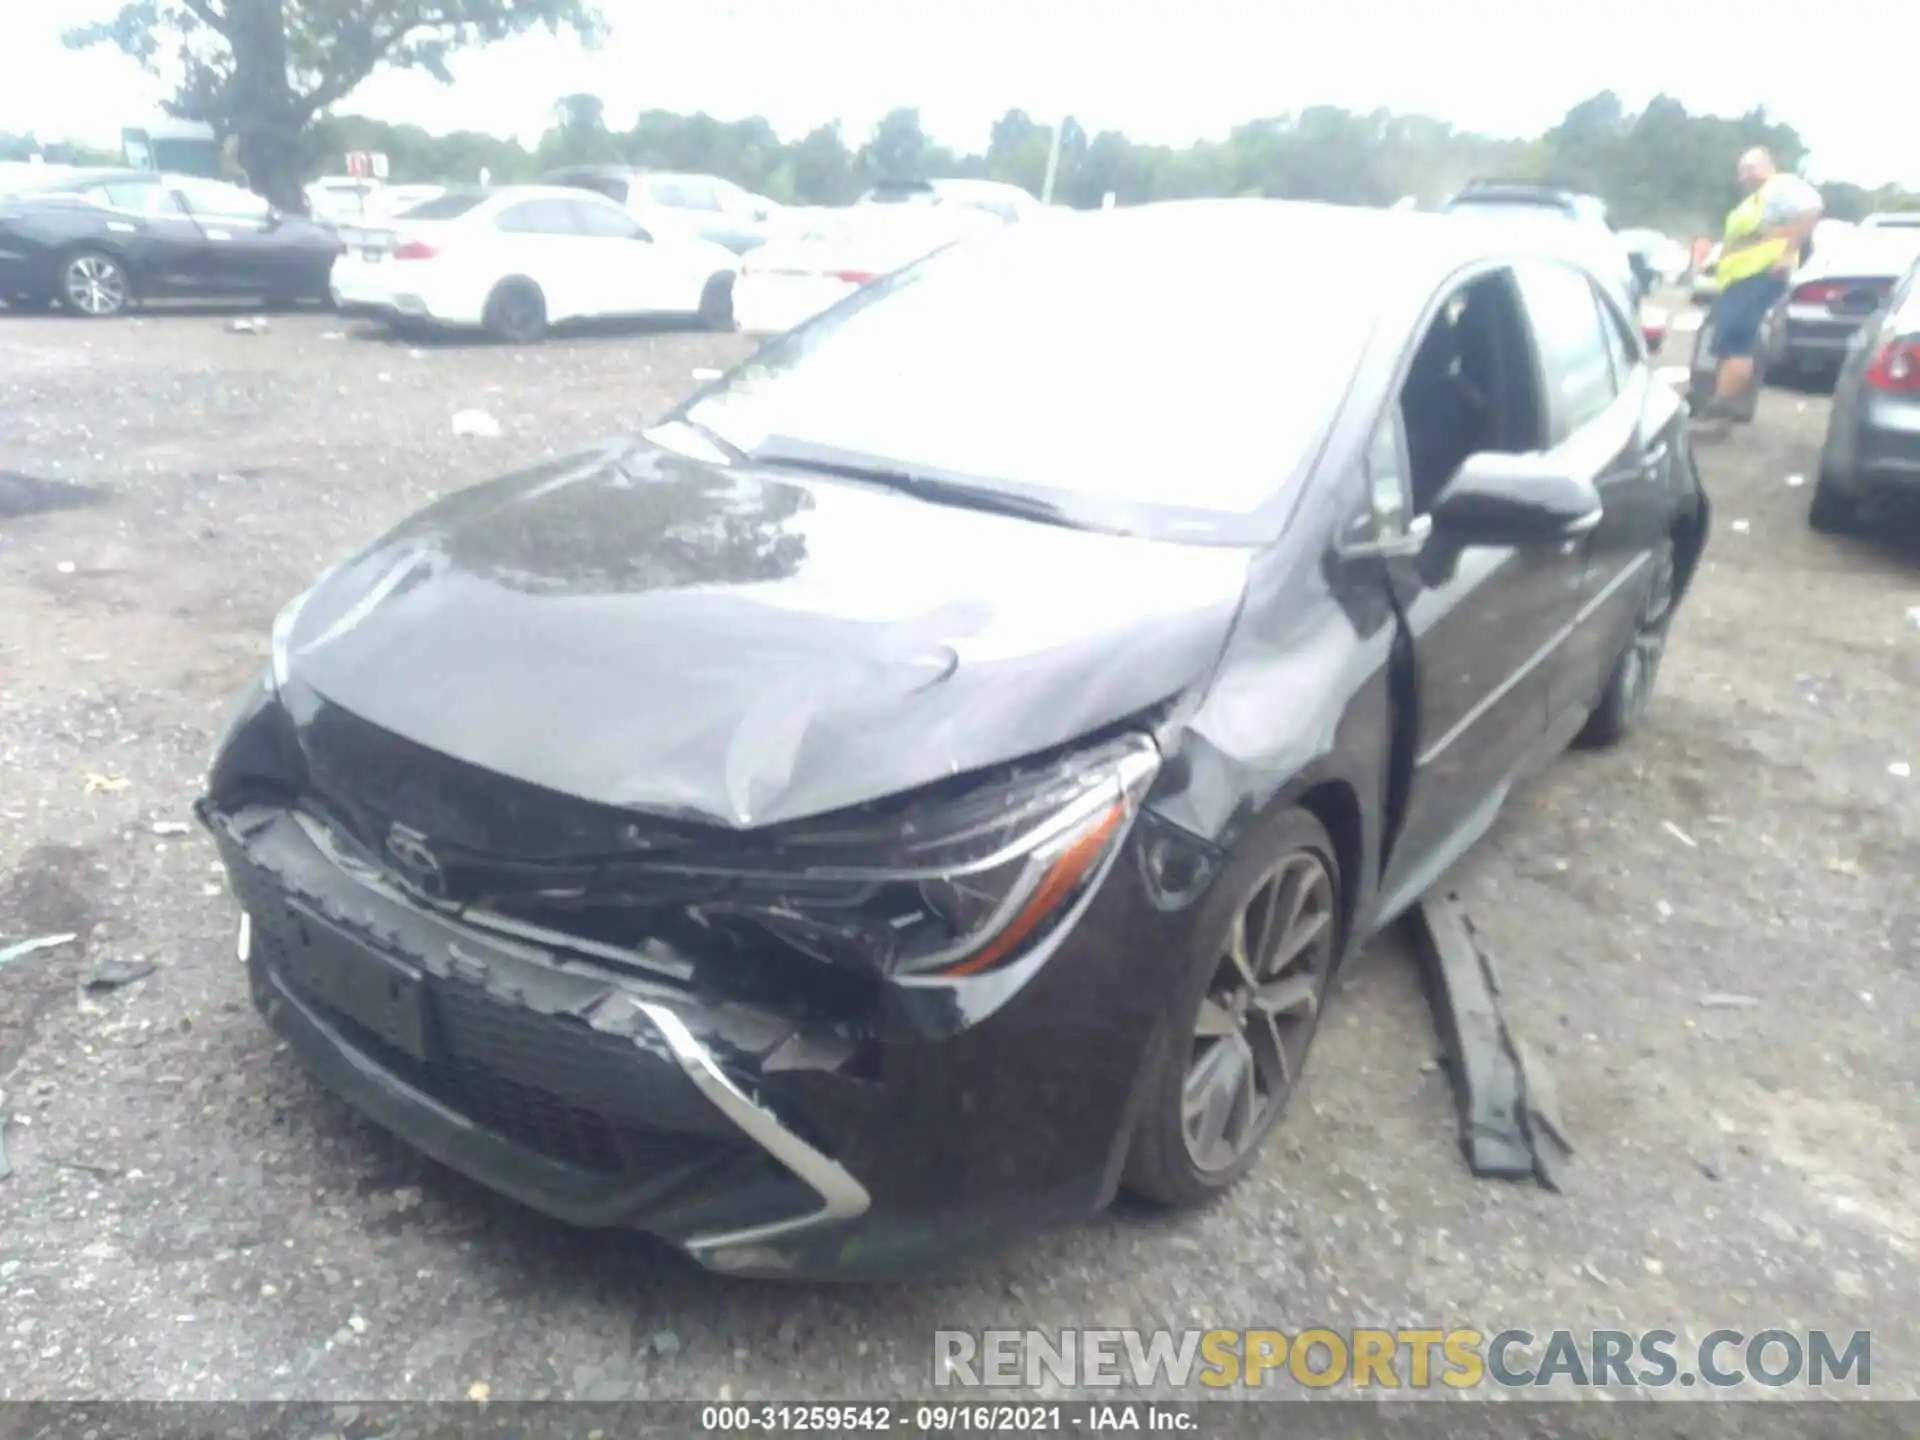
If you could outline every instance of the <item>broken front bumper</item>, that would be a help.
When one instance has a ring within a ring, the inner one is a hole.
[[[733,1273],[868,1278],[917,1271],[999,1246],[1013,1235],[1096,1211],[1114,1191],[1140,1064],[1160,1002],[1144,980],[1175,961],[1169,917],[1152,913],[1123,858],[1069,943],[989,1018],[938,1037],[850,1033],[845,1022],[806,1021],[722,999],[682,978],[645,976],[582,953],[565,937],[521,929],[511,935],[435,910],[342,858],[317,820],[264,805],[229,814],[203,809],[243,908],[240,945],[258,1008],[321,1081],[371,1118],[439,1161],[534,1208],[576,1225],[636,1227],[672,1241],[712,1268]]]

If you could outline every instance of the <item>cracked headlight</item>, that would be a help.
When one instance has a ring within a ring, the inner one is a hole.
[[[1000,969],[1044,945],[1089,897],[1122,842],[1160,765],[1159,752],[1145,736],[1130,736],[956,795],[918,797],[883,817],[831,826],[795,827],[749,868],[733,871],[727,898],[694,907],[705,920],[747,919],[815,958],[892,975],[937,978],[968,977]]]

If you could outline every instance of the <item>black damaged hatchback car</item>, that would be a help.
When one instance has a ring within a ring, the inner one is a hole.
[[[242,697],[200,805],[241,901],[238,949],[267,1020],[331,1088],[424,1152],[530,1205],[579,1225],[640,1227],[726,1272],[869,1278],[923,1269],[1103,1207],[1121,1186],[1172,1205],[1206,1201],[1250,1169],[1302,1072],[1334,971],[1484,832],[1513,786],[1571,742],[1611,743],[1639,716],[1707,529],[1679,399],[1650,373],[1634,318],[1546,232],[1462,226],[1441,216],[1228,200],[1071,215],[969,241],[875,284],[756,354],[643,435],[448,496],[328,573],[275,622],[270,669]],[[1349,267],[1369,285],[1301,287],[1295,278]]]

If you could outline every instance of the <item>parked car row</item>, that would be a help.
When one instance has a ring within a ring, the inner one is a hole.
[[[195,177],[129,170],[78,170],[43,177],[0,200],[0,300],[30,308],[54,302],[79,315],[106,318],[146,299],[193,296],[330,304],[409,328],[468,329],[523,343],[569,321],[642,316],[686,316],[718,329],[733,326],[743,287],[754,331],[784,331],[867,283],[966,236],[1039,214],[1041,206],[1017,187],[985,181],[907,182],[877,187],[851,207],[793,210],[711,177],[596,166],[557,171],[545,185],[495,187],[391,186],[347,176],[315,182],[306,196],[315,218],[287,215],[244,189]]]

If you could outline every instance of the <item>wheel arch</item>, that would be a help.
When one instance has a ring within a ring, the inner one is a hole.
[[[1698,474],[1697,462],[1689,450],[1686,459],[1690,488],[1682,503],[1677,506],[1669,527],[1675,553],[1675,603],[1685,596],[1696,574],[1703,554],[1710,525],[1711,506]]]
[[[1339,919],[1341,928],[1337,953],[1344,956],[1353,932],[1357,903],[1366,873],[1366,831],[1359,795],[1351,783],[1343,778],[1322,778],[1292,798],[1289,808],[1302,808],[1319,820],[1333,843],[1338,874]]]

